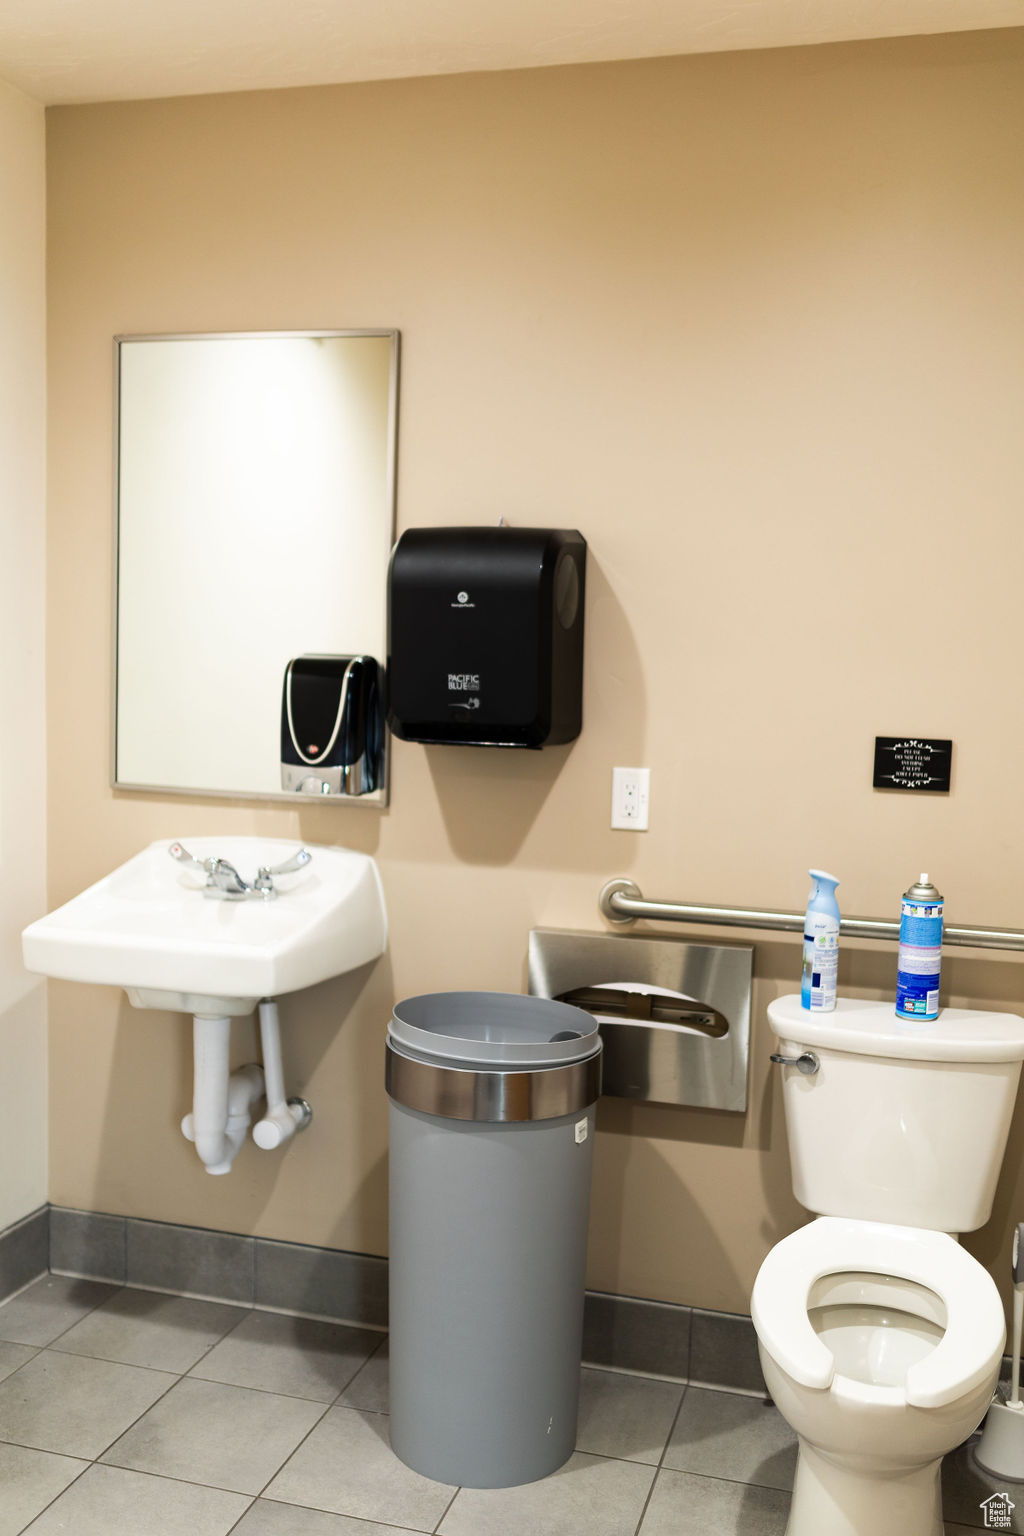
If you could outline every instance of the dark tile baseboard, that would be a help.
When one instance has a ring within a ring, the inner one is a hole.
[[[49,1208],[44,1206],[15,1223],[0,1234],[0,1299],[6,1298],[47,1272],[49,1265]]]
[[[141,1219],[50,1206],[0,1236],[0,1299],[46,1270],[66,1274],[380,1328],[387,1326],[387,1259],[374,1256]],[[589,1365],[759,1395],[765,1394],[753,1327],[749,1317],[599,1292],[586,1293],[582,1358]],[[20,1266],[5,1268],[7,1249],[21,1255]]]
[[[689,1307],[642,1300],[609,1293],[586,1292],[584,1309],[583,1358],[586,1363],[602,1367],[681,1380],[688,1379],[692,1337],[693,1310]]]
[[[49,1267],[58,1272],[121,1284],[126,1282],[126,1218],[51,1206],[49,1212]]]
[[[54,1272],[146,1288],[382,1328],[387,1324],[387,1260],[373,1256],[136,1218],[120,1217],[51,1207],[49,1267]]]
[[[687,1379],[691,1384],[763,1396],[767,1394],[759,1357],[756,1333],[750,1315],[732,1314],[694,1308],[693,1315],[690,1357]]]

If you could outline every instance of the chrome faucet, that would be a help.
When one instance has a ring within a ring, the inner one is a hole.
[[[233,865],[225,859],[219,857],[208,859],[204,864],[208,877],[208,885],[215,889],[210,893],[229,898],[242,897],[248,894],[250,888]]]
[[[260,866],[252,883],[247,883],[229,860],[219,857],[196,858],[179,841],[170,845],[168,852],[176,861],[193,866],[206,874],[207,878],[203,893],[206,898],[225,900],[243,900],[251,896],[258,896],[265,900],[273,899],[278,893],[272,877],[297,871],[312,862],[312,854],[302,846],[288,860],[274,867]]]

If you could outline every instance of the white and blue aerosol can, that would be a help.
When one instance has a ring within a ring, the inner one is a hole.
[[[922,1021],[934,1020],[938,1018],[944,899],[925,872],[902,896],[898,962],[896,1013],[898,1017]]]
[[[835,893],[839,880],[824,871],[811,869],[809,873],[814,883],[809,898],[805,917],[801,993],[802,1006],[812,1011],[829,1012],[836,1008],[840,913]]]

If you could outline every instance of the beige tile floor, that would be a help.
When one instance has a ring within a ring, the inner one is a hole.
[[[794,1436],[773,1407],[758,1398],[587,1368],[583,1370],[578,1448],[563,1470],[540,1482],[507,1490],[456,1489],[414,1474],[393,1456],[387,1431],[387,1340],[378,1332],[198,1300],[50,1276],[0,1306],[0,1536],[389,1536],[412,1532],[455,1536],[784,1536],[795,1461]],[[945,1497],[949,1532],[968,1536],[985,1525],[981,1501],[998,1488],[973,1465],[968,1446],[947,1459]],[[1024,1485],[1010,1485],[1015,1532],[1024,1530]]]

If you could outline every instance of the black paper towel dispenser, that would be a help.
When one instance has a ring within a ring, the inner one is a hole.
[[[573,741],[581,730],[586,542],[578,531],[495,526],[412,529],[402,535],[391,556],[388,599],[388,722],[395,735],[406,741],[534,748]]]

